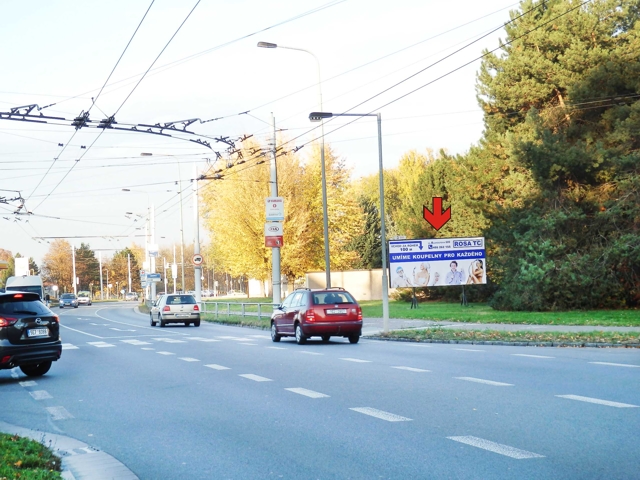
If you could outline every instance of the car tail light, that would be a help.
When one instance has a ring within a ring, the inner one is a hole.
[[[195,311],[199,311],[199,307],[198,305],[194,305],[194,306],[193,310]]]
[[[305,317],[306,321],[310,322],[314,322],[315,320],[315,314],[313,310],[307,310]]]
[[[363,318],[362,314],[362,310],[360,306],[356,307],[357,317],[358,320],[362,320]]]
[[[55,314],[53,315],[52,316],[52,321],[56,323],[59,323],[59,316]]]
[[[9,317],[0,317],[0,327],[5,327],[10,326],[16,323],[18,320],[17,318]]]
[[[167,312],[170,311],[170,307],[169,306],[165,306],[163,309],[163,311]]]
[[[9,362],[11,358],[11,356],[5,356],[1,358],[0,363],[0,364]]]
[[[21,294],[16,294],[12,297],[15,298],[21,298],[24,296]]]

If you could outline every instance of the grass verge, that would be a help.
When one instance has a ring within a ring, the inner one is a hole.
[[[450,341],[483,342],[511,342],[515,343],[526,342],[534,344],[611,344],[635,346],[640,346],[640,332],[632,332],[628,333],[595,331],[591,332],[542,332],[520,331],[474,330],[456,330],[437,328],[425,329],[392,331],[387,334],[383,334],[376,337],[398,340],[421,341]]]
[[[214,323],[237,326],[241,326],[257,328],[270,329],[270,317],[264,317],[260,318],[251,316],[246,316],[244,317],[236,315],[217,315],[208,313],[204,313],[200,315],[202,320]]]
[[[0,479],[42,480],[62,479],[60,472],[61,468],[60,459],[54,455],[50,450],[43,445],[35,441],[10,434],[0,433]]]

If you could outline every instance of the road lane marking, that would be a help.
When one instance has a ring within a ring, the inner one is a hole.
[[[28,393],[36,400],[50,399],[53,398],[47,391],[43,390],[40,390],[36,391],[32,391]]]
[[[446,437],[451,440],[479,448],[516,459],[544,458],[544,456],[531,452],[506,445],[501,444],[473,436],[451,436],[453,437]]]
[[[80,348],[70,343],[63,343],[62,346],[62,350],[69,350],[78,349]]]
[[[266,382],[271,381],[273,380],[264,377],[252,374],[240,374],[239,376],[258,382]]]
[[[429,348],[433,348],[432,345],[418,344],[408,344],[408,346],[414,347]]]
[[[159,351],[155,353],[158,353],[156,354],[167,355],[175,355],[175,353],[164,351]]]
[[[123,329],[112,327],[109,329],[111,330],[123,332],[134,332],[137,330],[129,329]]]
[[[35,381],[23,381],[18,383],[23,387],[27,387],[36,386],[37,384],[37,382]]]
[[[46,409],[52,417],[52,420],[62,420],[76,418],[68,412],[63,406],[55,406],[53,407],[46,407]]]
[[[100,336],[91,334],[83,331],[72,328],[62,324],[60,324],[60,327],[82,334],[92,337],[97,338],[105,338]]]
[[[207,364],[209,365],[205,365],[205,367],[211,368],[215,370],[228,370],[231,368],[215,364]]]
[[[313,355],[324,355],[324,354],[316,352],[308,351],[299,351],[298,353]]]
[[[100,348],[115,347],[115,345],[106,343],[107,342],[86,342],[90,345]]]
[[[412,421],[412,419],[387,412],[373,408],[369,407],[359,407],[357,408],[349,408],[351,410],[367,415],[387,421],[391,422]]]
[[[129,340],[121,340],[121,342],[129,344],[138,346],[141,345],[149,345],[152,343],[148,342],[142,341],[135,339],[131,339]]]
[[[273,349],[281,350],[285,350],[288,348],[283,347],[279,347],[271,346],[266,348]]]
[[[462,351],[479,352],[485,352],[485,350],[475,349],[456,348],[453,349],[455,350]]]
[[[589,362],[587,363],[600,365],[615,366],[623,367],[636,368],[640,368],[640,365],[624,364],[615,363],[603,362]]]
[[[619,408],[640,408],[639,406],[635,405],[616,402],[581,396],[575,395],[556,395],[556,397],[563,398],[585,402],[604,405]]]
[[[309,397],[310,398],[328,398],[331,396],[317,392],[303,388],[285,388],[285,390],[305,396]]]
[[[402,366],[393,366],[395,367],[391,367],[391,368],[409,371],[414,372],[430,372],[430,370],[421,369],[412,367]]]
[[[186,341],[163,337],[158,337],[160,338],[153,338],[153,340],[161,342],[170,343],[187,343]]]
[[[525,354],[510,354],[513,356],[528,357],[533,358],[537,358],[552,359],[556,357],[539,355]]]
[[[476,378],[470,377],[453,377],[456,379],[467,381],[495,386],[515,386],[512,384],[504,383]]]
[[[179,357],[179,359],[188,362],[199,362],[200,360],[194,358],[188,357]]]
[[[221,340],[211,338],[197,337],[186,337],[190,340],[192,340],[204,342],[218,342]]]
[[[239,344],[242,345],[253,346],[257,346],[257,344],[253,343],[240,342]]]
[[[272,338],[268,335],[250,335],[250,337],[257,338],[269,339]]]
[[[154,348],[146,347],[144,347],[142,348],[140,349],[143,350],[152,351],[156,349]]]
[[[353,358],[340,358],[341,360],[353,362],[358,363],[371,363],[371,361],[359,359]]]
[[[225,340],[236,340],[241,337],[227,336],[218,336],[217,338]]]

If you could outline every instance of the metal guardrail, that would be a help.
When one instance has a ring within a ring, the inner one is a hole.
[[[213,313],[217,316],[221,314],[226,315],[255,316],[262,317],[264,316],[271,317],[273,307],[279,305],[270,302],[266,303],[244,302],[207,302],[203,301],[201,304],[201,313]],[[252,306],[257,306],[257,311],[247,311],[247,306],[250,306],[249,310],[254,310]],[[263,312],[263,306],[268,306],[267,311]],[[220,305],[226,307],[221,310]],[[232,306],[241,308],[232,309]]]

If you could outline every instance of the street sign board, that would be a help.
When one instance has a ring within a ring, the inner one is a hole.
[[[157,258],[159,255],[159,248],[158,244],[147,244],[148,257]]]
[[[486,264],[485,241],[484,237],[472,237],[470,238],[449,238],[398,240],[389,242],[389,255],[390,283],[392,288],[445,286],[471,284],[486,284]]]
[[[173,263],[172,265],[171,263],[171,270],[172,274],[171,275],[172,279],[177,279],[178,275],[178,267],[177,263]]]
[[[149,282],[157,282],[161,281],[161,274],[159,273],[147,273],[146,276],[146,281]]]
[[[194,254],[192,258],[192,261],[193,265],[198,266],[202,264],[204,259],[203,260],[203,256],[199,254]]]
[[[284,221],[284,197],[268,197],[265,202],[266,212],[266,222],[275,221]]]
[[[281,247],[283,244],[283,227],[282,223],[276,222],[269,222],[265,224],[264,236],[265,234],[265,247]]]

